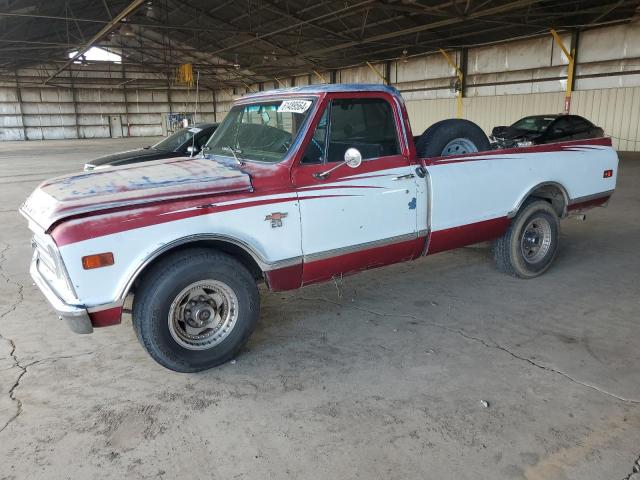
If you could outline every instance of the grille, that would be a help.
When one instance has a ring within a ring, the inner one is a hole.
[[[59,278],[60,274],[60,270],[57,262],[55,253],[52,246],[48,245],[46,241],[38,235],[34,235],[33,240],[33,245],[38,255],[38,258],[43,266],[51,272],[55,277]]]

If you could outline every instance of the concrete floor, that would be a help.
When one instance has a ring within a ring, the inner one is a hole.
[[[150,143],[150,139],[0,143],[0,335],[0,478],[85,478],[352,479],[628,479],[640,452],[640,350],[638,341],[640,284],[640,160],[629,159],[621,163],[619,187],[608,209],[594,210],[587,222],[563,221],[561,249],[552,270],[536,280],[523,281],[497,273],[486,247],[467,248],[345,279],[342,285],[324,284],[285,294],[264,294],[259,328],[236,363],[198,374],[176,374],[155,364],[137,343],[129,321],[86,337],[72,334],[57,320],[27,274],[31,251],[26,223],[15,210],[41,179],[80,168],[87,158]]]

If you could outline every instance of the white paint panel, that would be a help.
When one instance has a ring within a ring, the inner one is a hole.
[[[289,201],[209,214],[118,233],[63,246],[60,250],[69,273],[81,302],[88,305],[97,305],[112,302],[146,258],[164,245],[187,235],[204,234],[212,234],[225,235],[242,241],[251,246],[266,260],[270,262],[301,256],[300,214],[297,201]],[[83,270],[81,263],[82,256],[109,251],[114,253],[115,266],[92,270]],[[288,213],[281,228],[272,228],[265,216],[275,211]]]
[[[603,170],[612,169],[617,173],[618,157],[610,147],[591,147],[572,151],[491,156],[486,160],[454,163],[436,164],[428,167],[431,188],[432,208],[432,230],[435,231],[509,215],[533,188],[545,182],[556,182],[564,187],[570,199],[586,196],[599,192],[609,191],[615,189],[616,177],[603,179]]]
[[[408,166],[375,172],[376,177],[365,174],[361,179],[356,178],[342,182],[325,184],[324,187],[336,187],[321,190],[322,195],[341,195],[337,197],[308,200],[302,199],[307,193],[303,190],[297,193],[301,199],[300,209],[302,221],[302,248],[305,255],[361,244],[415,232],[416,226],[416,208],[410,208],[409,204],[416,198],[416,185],[414,179],[405,179],[393,180],[397,176],[413,173],[414,166]],[[345,185],[373,187],[374,188],[345,188]],[[309,191],[309,196],[317,193]]]

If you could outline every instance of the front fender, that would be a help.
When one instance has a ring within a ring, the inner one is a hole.
[[[138,228],[126,229],[126,223],[113,214],[105,214],[101,220],[105,222],[122,222],[122,231],[61,245],[60,252],[80,301],[89,307],[104,305],[121,305],[135,280],[148,264],[164,253],[179,245],[200,240],[216,240],[230,243],[246,251],[264,272],[301,262],[300,214],[297,200],[286,200],[274,204],[254,202],[249,206],[204,214],[200,211],[188,217]],[[115,260],[114,265],[90,270],[83,269],[81,260],[83,256],[112,251]],[[271,222],[264,219],[275,211],[286,213],[286,217],[277,228],[273,228]],[[75,230],[82,226],[82,222],[94,224],[101,219],[90,218],[70,220]]]

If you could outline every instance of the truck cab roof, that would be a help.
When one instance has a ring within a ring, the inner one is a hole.
[[[302,95],[306,94],[315,95],[326,93],[347,92],[379,92],[386,93],[401,98],[400,92],[395,88],[391,86],[380,84],[355,84],[317,84],[286,88],[257,92],[246,95],[242,97],[242,101],[282,95]]]

